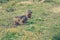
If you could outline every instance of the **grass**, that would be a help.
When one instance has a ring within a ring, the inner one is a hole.
[[[6,3],[1,4],[0,7],[0,40],[59,40],[60,39],[59,35],[60,31],[60,11],[59,13],[60,9],[60,4],[59,6],[60,2],[59,0],[55,1],[57,0],[54,0],[54,2],[50,2],[40,3],[36,2],[32,3],[27,1],[23,2],[24,0],[23,1],[19,0],[21,1],[17,0],[13,0],[11,1],[10,1]],[[21,15],[28,10],[31,9],[33,13],[32,14],[32,18],[27,20],[29,21],[26,23],[27,24],[16,26],[18,27],[14,27],[13,22],[13,18],[18,15],[18,16]]]

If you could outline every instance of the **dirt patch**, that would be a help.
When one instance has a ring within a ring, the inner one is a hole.
[[[28,1],[25,1],[17,3],[18,4],[33,4],[33,2]]]
[[[51,10],[56,13],[59,13],[60,11],[60,6],[54,6],[54,8],[53,6]]]

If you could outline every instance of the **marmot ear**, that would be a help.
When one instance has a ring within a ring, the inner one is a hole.
[[[32,11],[33,10],[28,10],[28,13],[31,13]]]

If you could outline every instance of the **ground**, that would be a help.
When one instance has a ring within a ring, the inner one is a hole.
[[[10,1],[6,3],[0,4],[0,40],[55,40],[59,40],[60,38],[59,36],[58,36],[55,37],[56,36],[54,35],[59,35],[60,32],[60,1],[59,0],[52,2],[48,2],[40,3],[36,1],[35,2],[23,1],[15,0],[11,0],[13,1]],[[18,15],[19,17],[21,15],[28,10],[31,9],[33,13],[32,14],[32,18],[27,20],[29,21],[25,24],[23,25],[21,25],[14,27],[13,22],[13,18]],[[56,37],[55,38],[57,39],[55,39],[53,38]]]

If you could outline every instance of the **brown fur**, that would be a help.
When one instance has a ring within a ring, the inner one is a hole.
[[[21,16],[16,16],[14,20],[14,24],[17,25],[23,24],[27,22],[28,18],[31,18],[31,14],[32,14],[31,10],[28,10],[28,12]]]
[[[32,11],[30,10],[28,10],[26,14],[25,12],[25,16],[29,18],[31,18],[32,14]]]

